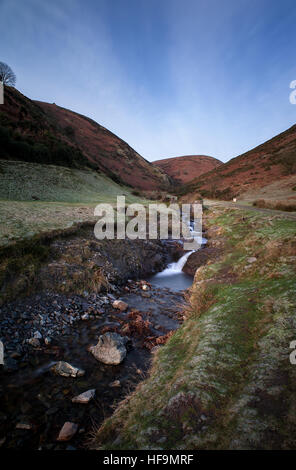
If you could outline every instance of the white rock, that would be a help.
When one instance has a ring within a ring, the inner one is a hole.
[[[247,260],[248,263],[253,263],[257,261],[257,258],[255,257],[251,257],[247,258]]]
[[[112,365],[116,365],[121,363],[126,356],[127,352],[125,345],[128,341],[127,337],[123,337],[116,333],[112,332],[108,332],[100,336],[99,336],[97,345],[89,348],[89,350],[94,356],[97,360],[105,364]]]
[[[91,389],[87,391],[82,393],[79,395],[72,398],[72,402],[74,403],[78,403],[87,404],[93,398],[94,398],[96,391],[95,389]]]

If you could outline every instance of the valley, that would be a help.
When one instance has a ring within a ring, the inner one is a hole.
[[[4,449],[76,450],[177,449],[295,449],[295,369],[289,361],[290,344],[295,338],[296,225],[295,194],[295,126],[256,148],[224,164],[213,157],[194,155],[148,162],[125,142],[91,119],[56,105],[30,100],[12,87],[5,87],[7,101],[0,111],[0,339],[4,347],[3,363],[0,367],[1,426],[0,447]],[[203,232],[197,235],[204,239],[201,248],[194,252],[184,252],[182,239],[132,239],[98,240],[94,237],[95,211],[96,204],[109,203],[115,208],[117,196],[126,196],[126,205],[137,203],[147,208],[151,202],[201,203],[203,207]],[[114,356],[122,355],[119,362],[109,362]],[[109,357],[107,362],[99,359],[103,353]]]

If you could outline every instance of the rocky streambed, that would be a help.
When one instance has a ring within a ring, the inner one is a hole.
[[[5,365],[0,367],[0,444],[1,448],[20,449],[68,450],[86,448],[91,433],[115,408],[117,403],[133,390],[137,383],[143,379],[150,365],[151,355],[156,348],[162,345],[182,321],[182,310],[184,303],[184,292],[154,287],[144,280],[125,279],[126,271],[121,283],[109,285],[109,289],[95,293],[84,292],[80,295],[45,291],[3,304],[0,310],[0,338],[4,345]],[[103,363],[94,352],[94,348],[100,341],[105,344],[109,334],[124,338],[121,347],[126,349],[120,364]],[[160,245],[160,256],[150,242],[145,246],[154,254],[158,270],[174,257],[180,256],[180,248]],[[143,267],[142,272],[151,272],[153,265],[150,258],[148,267]],[[92,244],[91,249],[97,258],[99,249],[94,249]],[[65,368],[69,367],[70,373],[66,377]],[[131,243],[123,241],[125,249]],[[135,246],[140,256],[139,242]],[[117,260],[117,280],[120,273]],[[142,271],[137,263],[137,274]],[[110,256],[104,253],[111,265]],[[44,265],[40,271],[47,271]],[[122,265],[124,256],[119,259]],[[70,243],[62,240],[60,244]]]

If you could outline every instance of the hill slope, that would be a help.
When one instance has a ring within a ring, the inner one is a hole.
[[[186,183],[215,168],[221,165],[223,163],[221,161],[213,157],[201,155],[191,155],[185,156],[175,157],[159,160],[153,162],[154,165],[162,170],[169,176],[179,183]]]
[[[242,196],[246,193],[256,192],[263,187],[267,186],[276,181],[285,181],[296,175],[296,124],[287,130],[255,148],[237,157],[207,173],[197,178],[185,186],[182,191],[186,193],[190,193],[196,191],[206,197],[222,199],[230,199],[237,196]]]
[[[30,100],[15,89],[10,87],[5,87],[5,104],[0,107],[0,139],[1,145],[0,158],[74,167],[80,167],[88,166],[101,172],[118,182],[142,189],[157,189],[167,184],[169,180],[167,176],[148,162],[121,139],[89,118],[52,104],[34,101]]]

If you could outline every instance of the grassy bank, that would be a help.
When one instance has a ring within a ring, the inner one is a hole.
[[[290,342],[296,338],[295,264],[296,258],[296,223],[282,218],[249,211],[220,208],[212,209],[207,213],[206,222],[212,246],[217,248],[217,256],[197,270],[184,323],[168,342],[155,353],[150,375],[117,409],[113,416],[105,422],[97,432],[93,442],[94,448],[121,449],[145,448],[156,449],[279,449],[296,448],[296,413],[294,397],[296,390],[296,366],[289,364]]]

